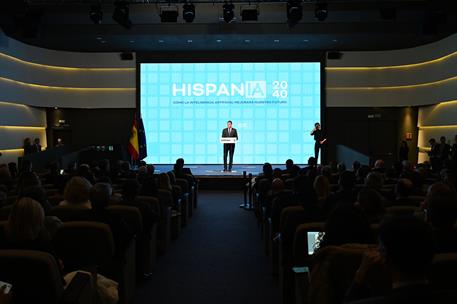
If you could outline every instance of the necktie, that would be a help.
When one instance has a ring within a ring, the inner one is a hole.
[[[231,128],[230,127],[228,132],[230,136],[231,130]]]

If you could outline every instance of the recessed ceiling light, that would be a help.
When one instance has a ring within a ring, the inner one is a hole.
[[[279,39],[275,39],[274,41],[275,43],[279,43],[280,42]]]
[[[221,39],[217,39],[216,42],[219,43],[223,41]]]
[[[336,39],[331,40],[334,42],[338,42],[338,40]]]
[[[304,39],[303,42],[309,42],[309,40],[308,39]]]
[[[99,41],[103,44],[107,43],[107,41],[103,40]]]
[[[128,41],[131,43],[132,43],[136,42],[133,40]]]
[[[194,41],[190,39],[186,41],[188,42],[186,43],[192,43]]]
[[[248,39],[245,39],[244,42],[246,43],[250,43],[252,41]]]
[[[104,38],[100,37],[96,37],[96,40],[102,40]]]
[[[164,43],[164,40],[158,40],[158,43]]]

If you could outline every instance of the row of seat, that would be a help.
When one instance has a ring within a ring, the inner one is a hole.
[[[197,206],[198,192],[198,184],[192,185],[185,179],[175,179],[172,190],[158,189],[158,197],[140,196],[136,199],[150,205],[156,214],[160,215],[159,220],[152,225],[150,231],[144,231],[141,214],[138,208],[119,204],[115,195],[112,203],[106,210],[110,216],[121,218],[133,229],[134,236],[121,254],[115,254],[113,235],[108,225],[96,222],[88,221],[90,211],[76,208],[56,206],[50,211],[49,215],[58,217],[64,224],[57,232],[53,242],[59,257],[64,261],[65,271],[70,271],[82,269],[94,274],[99,273],[113,279],[119,283],[119,295],[120,303],[132,303],[134,296],[137,279],[152,273],[157,261],[157,256],[165,253],[172,239],[176,239],[179,235],[181,228],[185,226],[192,215]],[[1,274],[1,280],[12,282],[15,287],[15,292],[23,290],[19,286],[27,286],[16,276],[10,276],[11,272],[7,271]],[[44,185],[50,201],[53,205],[62,200],[60,193],[50,185]],[[38,303],[58,303],[63,293],[50,292],[43,296],[51,296],[53,300],[48,299]],[[0,209],[0,220],[6,220],[12,206],[7,206]],[[121,189],[122,180],[113,186],[116,192]],[[37,256],[37,263],[43,263],[43,254]],[[55,290],[61,289],[58,285],[52,285]],[[19,303],[31,303],[24,300]],[[80,303],[92,303],[85,300]],[[8,252],[1,250],[8,256]],[[50,268],[53,265],[47,263]],[[54,270],[49,270],[51,274]]]

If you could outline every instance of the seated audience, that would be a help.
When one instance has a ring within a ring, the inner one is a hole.
[[[411,162],[405,159],[402,163],[402,171],[400,175],[400,177],[409,179],[413,184],[413,185],[416,190],[415,192],[417,192],[421,189],[423,181],[421,175],[416,171],[415,171]]]
[[[341,205],[351,205],[355,202],[357,193],[354,188],[355,186],[355,177],[353,172],[349,171],[345,171],[339,176],[338,185],[338,190],[329,197],[329,203],[336,207],[336,206]]]
[[[109,206],[112,193],[112,188],[110,184],[106,183],[97,183],[90,189],[90,200],[92,204],[91,216],[90,220],[96,220],[94,221],[105,223],[109,225],[113,234],[116,250],[115,255],[118,256],[122,254],[128,246],[133,236],[133,229],[120,217],[115,217],[109,214],[105,208]]]
[[[78,168],[76,175],[85,178],[92,186],[95,182],[95,178],[89,165],[87,164],[81,164]]]
[[[84,177],[75,176],[68,181],[65,187],[64,194],[64,200],[60,202],[59,206],[66,206],[79,208],[86,209],[90,209],[92,208],[90,200],[90,193],[91,185]]]
[[[156,183],[156,178],[154,174],[155,169],[153,165],[146,165],[146,170],[144,174],[138,175],[138,180],[141,184],[141,187],[140,194],[146,196],[152,196],[156,197],[158,194],[158,187]]]
[[[45,228],[45,214],[43,209],[39,203],[32,199],[24,196],[13,205],[8,221],[5,228],[5,234],[6,244],[1,244],[7,249],[22,249],[42,251],[46,252],[54,256],[57,262],[59,261],[51,242],[51,238],[48,232]]]
[[[454,196],[434,196],[427,198],[427,220],[433,229],[433,233],[435,238],[436,252],[439,253],[444,253],[457,252],[457,232],[455,229],[455,225],[457,222],[457,198]]]
[[[357,272],[353,283],[346,296],[346,302],[355,301],[360,304],[390,303],[394,304],[441,303],[457,303],[457,297],[455,292],[437,291],[432,289],[427,281],[426,274],[434,256],[433,236],[430,228],[422,221],[413,217],[395,217],[381,224],[379,235],[379,249],[365,255]],[[368,282],[376,282],[376,278],[369,278],[375,267],[385,267],[390,275],[392,283],[392,289],[390,293],[381,297],[371,298],[371,291]]]
[[[150,204],[139,200],[138,197],[140,190],[140,186],[139,182],[135,179],[128,179],[123,183],[122,201],[121,203],[125,205],[137,207],[139,209],[142,216],[143,224],[143,231],[149,234],[154,223],[158,220],[159,216],[155,213]]]
[[[370,188],[363,188],[358,191],[357,200],[355,205],[359,207],[365,215],[369,223],[372,224],[380,222],[384,215],[384,210],[385,212],[384,206],[383,199],[380,194],[376,191]]]
[[[282,172],[282,174],[290,174],[293,166],[294,166],[294,163],[292,159],[287,159],[285,163],[286,169],[285,168]]]
[[[333,245],[337,246],[350,243],[367,244],[374,243],[374,238],[367,219],[365,215],[358,209],[351,206],[339,206],[331,212],[325,224],[325,233],[318,246],[320,250],[326,246]]]
[[[414,201],[409,198],[413,193],[414,189],[414,185],[413,184],[409,179],[405,178],[400,178],[395,186],[395,205],[403,205],[418,206],[417,202]]]

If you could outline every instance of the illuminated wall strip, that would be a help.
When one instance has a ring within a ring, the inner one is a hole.
[[[21,148],[17,148],[19,149],[10,149],[0,150],[1,153],[12,153],[23,152],[23,149]]]
[[[21,64],[29,65],[34,67],[50,69],[66,71],[85,71],[92,72],[90,71],[98,72],[96,71],[103,72],[130,72],[135,71],[135,68],[87,68],[73,67],[55,66],[36,63],[26,61],[13,56],[2,53],[0,53],[0,57],[2,57],[14,62],[17,62]]]
[[[358,71],[378,70],[399,69],[406,69],[423,66],[431,64],[433,64],[444,61],[455,56],[457,56],[457,51],[436,59],[428,61],[418,63],[401,65],[392,66],[364,67],[326,67],[325,69],[329,71]]]
[[[43,130],[43,131],[47,128],[45,127],[41,127],[23,126],[0,126],[0,129],[15,130]]]
[[[406,89],[422,87],[432,86],[441,84],[457,80],[457,76],[433,82],[410,85],[392,86],[369,87],[327,87],[328,90],[389,90],[402,89]]]
[[[457,100],[452,100],[448,101],[444,101],[440,102],[434,106],[437,106],[435,107],[443,106],[447,106],[455,103],[456,104],[457,104]]]
[[[4,104],[9,106],[13,106],[29,109],[29,106],[22,104],[17,103],[9,102],[0,101],[0,105]]]
[[[457,128],[457,125],[439,125],[435,126],[418,126],[418,127],[420,130],[424,129],[422,130],[431,129],[452,129]]]
[[[90,88],[72,87],[68,87],[50,86],[37,84],[27,83],[2,77],[0,77],[0,80],[11,83],[14,83],[23,86],[42,89],[59,90],[83,91],[134,91],[137,89],[135,88]]]

